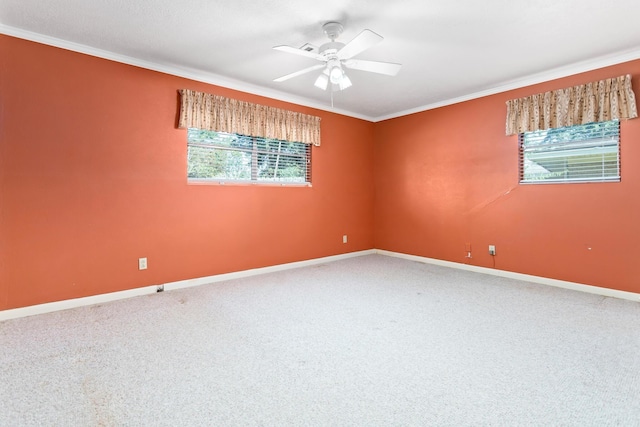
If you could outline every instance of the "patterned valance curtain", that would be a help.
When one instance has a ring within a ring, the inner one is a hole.
[[[233,133],[257,137],[269,138],[306,143],[320,146],[320,118],[295,112],[233,99],[186,89],[180,90],[181,98],[181,107],[179,123],[179,128],[197,128],[222,132]]]
[[[635,98],[631,85],[631,75],[626,75],[559,90],[538,94],[523,98],[507,101],[506,135],[511,135],[525,132],[619,119],[637,118],[637,110]]]

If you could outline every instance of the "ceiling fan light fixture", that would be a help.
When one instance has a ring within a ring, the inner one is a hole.
[[[325,90],[326,90],[328,85],[329,79],[327,75],[323,73],[318,76],[318,77],[315,82],[314,85],[320,89]]]
[[[329,76],[331,83],[335,84],[339,84],[342,80],[344,76],[344,75],[343,71],[339,65],[335,65],[330,68]]]
[[[321,45],[318,49],[307,44],[300,48],[296,48],[284,45],[274,46],[274,49],[320,61],[322,63],[279,77],[273,81],[280,82],[317,70],[322,69],[322,74],[315,79],[314,86],[326,91],[330,85],[331,92],[346,89],[352,86],[352,82],[344,71],[353,69],[392,76],[397,74],[402,65],[393,63],[355,59],[357,55],[382,41],[383,37],[368,29],[364,29],[354,38],[346,44],[336,40],[343,30],[342,24],[334,21],[323,24],[323,29],[330,41]]]
[[[339,86],[340,90],[343,90],[353,85],[351,81],[347,75],[343,73],[343,77],[339,83]]]

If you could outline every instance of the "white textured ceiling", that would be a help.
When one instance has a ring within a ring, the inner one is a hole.
[[[338,41],[347,42],[366,27],[385,37],[383,42],[360,54],[356,58],[402,63],[402,70],[395,78],[349,69],[353,87],[334,94],[335,111],[375,121],[469,98],[640,57],[640,0],[605,2],[598,0],[384,0],[240,0],[226,1],[204,0],[1,0],[0,5],[0,32],[64,47],[305,105],[331,110],[330,94],[314,87],[315,72],[280,83],[273,82],[274,78],[316,64],[314,60],[273,50],[272,46],[284,44],[299,47],[308,42],[318,46],[327,40],[320,27],[327,21],[340,21],[346,29]]]

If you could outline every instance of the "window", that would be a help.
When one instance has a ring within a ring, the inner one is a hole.
[[[619,130],[619,120],[611,121],[572,126],[560,128],[521,133],[519,137],[520,153],[520,183],[557,183],[620,181]]]
[[[310,165],[311,145],[303,143],[254,137],[230,133],[210,131],[193,128],[188,128],[188,180],[192,181],[241,182],[258,183],[299,184],[310,184]]]

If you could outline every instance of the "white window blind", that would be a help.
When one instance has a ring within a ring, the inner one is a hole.
[[[276,183],[281,185],[292,184],[310,184],[311,172],[311,145],[299,142],[294,142],[199,129],[189,128],[187,133],[188,137],[187,167],[188,181],[205,181],[251,183]]]
[[[620,181],[619,120],[602,122],[529,132],[519,133],[520,157],[520,183],[559,183]]]

